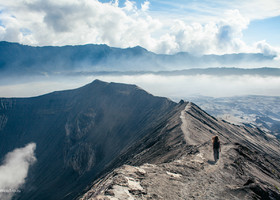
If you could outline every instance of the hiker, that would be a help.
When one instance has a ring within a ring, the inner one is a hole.
[[[212,139],[213,149],[214,159],[216,163],[219,158],[219,152],[221,152],[221,147],[220,142],[218,136],[213,136]]]

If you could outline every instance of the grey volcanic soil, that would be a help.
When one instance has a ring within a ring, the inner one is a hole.
[[[216,119],[210,116],[194,104],[181,102],[181,106],[165,125],[164,124],[155,132],[150,134],[150,139],[145,138],[126,153],[139,151],[125,165],[112,171],[105,176],[95,181],[90,189],[81,198],[82,200],[95,199],[214,199],[280,199],[280,157],[279,141],[275,137],[265,133],[260,130],[242,126],[238,126],[222,121]],[[212,156],[211,139],[212,135],[218,135],[222,143],[222,150],[219,161],[215,163]]]

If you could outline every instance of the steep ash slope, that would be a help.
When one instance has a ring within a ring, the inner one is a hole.
[[[32,142],[36,143],[37,147],[35,153],[37,161],[32,167],[27,178],[25,185],[14,199],[73,199],[89,184],[97,177],[100,176],[110,163],[116,159],[121,153],[133,143],[145,136],[153,126],[158,123],[176,107],[177,104],[165,98],[155,97],[134,85],[130,85],[102,82],[98,80],[79,89],[51,93],[46,95],[30,98],[4,98],[0,99],[0,160],[8,152]],[[123,163],[118,162],[120,166]]]
[[[181,106],[176,107],[177,112],[175,113],[155,130],[138,142],[121,157],[132,156],[126,164],[112,171],[94,182],[92,186],[80,199],[84,200],[93,199],[280,199],[280,154],[279,141],[272,136],[265,133],[260,130],[242,126],[238,126],[213,118],[194,104],[181,102]],[[222,143],[222,153],[219,161],[216,164],[213,159],[210,139],[214,135],[218,135]]]

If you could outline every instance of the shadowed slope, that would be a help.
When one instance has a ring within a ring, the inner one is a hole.
[[[16,199],[72,199],[87,186],[87,185],[104,171],[109,163],[116,159],[121,152],[133,143],[146,135],[148,130],[156,124],[176,106],[177,104],[165,98],[155,97],[134,85],[129,85],[94,81],[94,82],[78,89],[51,93],[46,95],[30,98],[4,98],[0,99],[0,120],[2,118],[0,132],[0,158],[13,149],[24,145],[33,141],[37,145],[36,154],[37,162],[31,169],[27,179],[26,184]]]

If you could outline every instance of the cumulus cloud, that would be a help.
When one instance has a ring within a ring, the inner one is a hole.
[[[29,1],[19,0],[15,1],[3,2],[0,17],[2,24],[1,38],[4,40],[36,45],[64,45],[68,44],[101,43],[105,43],[111,46],[127,47],[131,46],[135,46],[140,44],[149,48],[154,44],[151,34],[159,25],[159,21],[143,13],[148,9],[148,3],[144,3],[141,9],[137,9],[136,5],[131,1],[126,1],[124,7],[118,7],[118,2],[102,3],[96,0],[74,0],[64,1],[47,0],[45,1],[35,0]],[[30,35],[24,35],[21,31],[24,28],[30,30]]]
[[[118,0],[107,3],[102,3],[96,0],[28,0],[6,1],[0,0],[1,4],[0,11],[0,39],[8,41],[34,45],[73,45],[89,43],[99,44],[104,43],[112,46],[125,48],[139,45],[151,51],[158,53],[167,53],[171,54],[183,51],[185,51],[195,54],[219,54],[245,52],[257,52],[256,46],[248,46],[242,40],[242,31],[248,27],[251,17],[244,15],[244,9],[236,4],[227,6],[235,9],[226,9],[219,12],[222,17],[202,22],[190,22],[183,19],[173,19],[168,16],[164,18],[156,17],[150,10],[150,1],[145,1],[139,8],[134,1],[127,0],[121,7]],[[247,1],[242,4],[248,6],[249,2]],[[243,10],[242,14],[239,10]]]
[[[34,153],[36,147],[36,143],[31,143],[22,148],[18,148],[10,152],[6,155],[3,163],[0,167],[0,199],[3,200],[10,200],[12,197],[16,192],[20,192],[20,188],[24,183],[27,176],[29,167],[33,164],[36,160]]]
[[[188,24],[182,20],[174,20],[171,26],[169,33],[164,35],[161,37],[156,51],[166,53],[186,52],[190,52],[194,54],[223,54],[228,53],[251,52],[255,50],[246,45],[242,40],[242,31],[247,28],[250,20],[242,16],[238,10],[228,10],[224,13],[225,17],[218,21],[214,21],[203,24],[199,23],[192,23]]]
[[[149,1],[145,1],[142,5],[141,3],[141,10],[145,12],[149,10],[150,2]]]
[[[260,41],[255,44],[256,48],[262,53],[267,56],[276,56],[276,59],[279,59],[280,53],[279,54],[280,50],[280,49],[275,47],[273,47],[264,40],[262,41]]]

